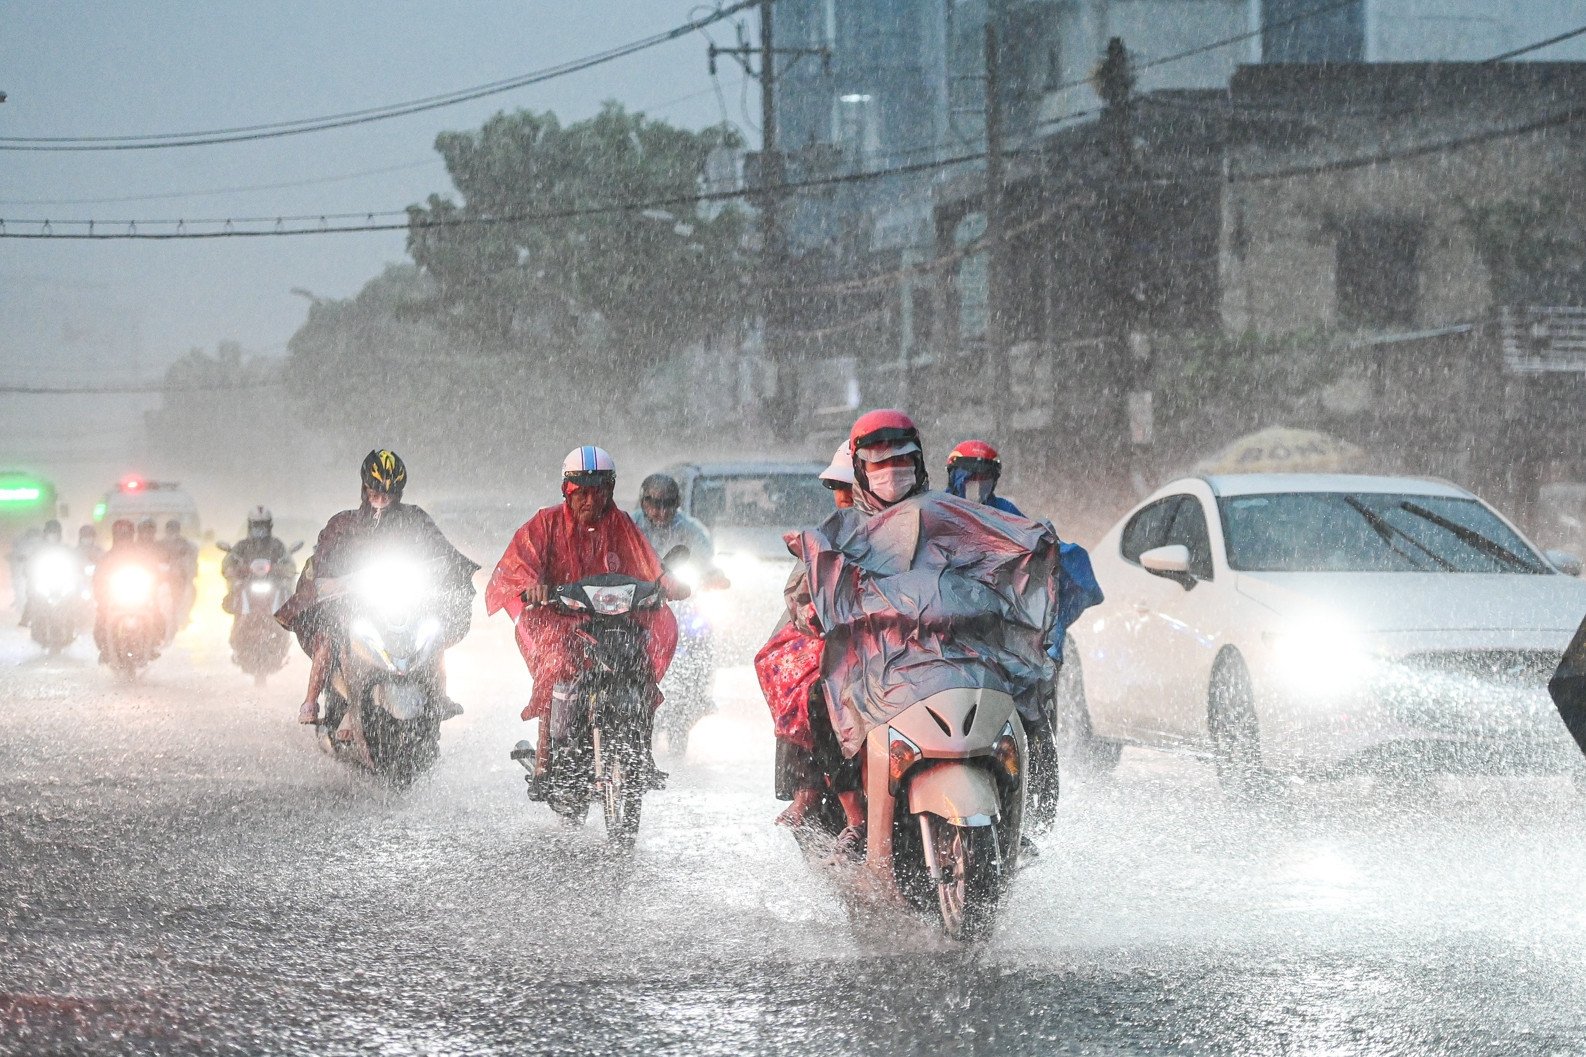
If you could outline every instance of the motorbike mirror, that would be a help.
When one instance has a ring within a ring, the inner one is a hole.
[[[216,545],[221,551],[228,552],[232,549],[232,544],[225,541],[217,540]]]
[[[296,541],[291,546],[288,553],[295,553],[303,547],[303,541]]]
[[[662,564],[669,570],[673,569],[689,560],[691,556],[691,550],[685,545],[679,544],[670,549],[662,560]]]

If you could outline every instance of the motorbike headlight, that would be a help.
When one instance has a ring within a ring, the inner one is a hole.
[[[155,577],[150,571],[140,566],[128,566],[116,571],[111,577],[109,588],[112,600],[118,605],[124,607],[135,607],[148,604],[153,598],[155,587]]]
[[[48,595],[62,595],[71,592],[77,583],[79,570],[74,560],[67,555],[58,553],[49,553],[36,558],[32,568],[33,581],[39,591]]]
[[[251,593],[262,596],[270,594],[274,591],[274,585],[270,582],[266,580],[255,580],[250,583],[249,589]]]
[[[365,566],[358,575],[357,584],[359,593],[365,602],[383,612],[403,612],[416,607],[425,597],[430,589],[430,583],[424,567],[410,560],[387,559]]]
[[[1294,619],[1286,626],[1264,636],[1272,650],[1273,659],[1282,677],[1293,689],[1313,694],[1336,693],[1353,689],[1369,669],[1371,658],[1365,642],[1358,632],[1343,619],[1329,614],[1312,614]]]
[[[439,636],[442,629],[441,622],[436,618],[432,616],[423,619],[419,624],[416,630],[416,646],[420,649],[426,648]]]

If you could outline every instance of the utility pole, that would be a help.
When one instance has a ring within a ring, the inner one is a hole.
[[[792,307],[783,288],[787,280],[788,242],[781,214],[786,171],[779,143],[776,103],[777,57],[819,55],[829,68],[830,48],[776,48],[774,38],[773,0],[761,0],[759,7],[759,46],[750,46],[739,28],[739,46],[727,49],[711,44],[708,51],[709,72],[715,76],[718,56],[725,55],[736,59],[748,75],[760,81],[762,144],[760,155],[758,204],[761,239],[757,276],[763,354],[773,367],[774,378],[770,409],[771,426],[779,439],[792,440],[796,434],[800,404],[799,381],[786,337]]]
[[[1136,224],[1134,201],[1138,172],[1134,148],[1133,92],[1135,81],[1128,53],[1120,37],[1112,37],[1095,76],[1095,88],[1106,106],[1100,119],[1102,138],[1109,156],[1110,186],[1104,194],[1105,270],[1106,299],[1104,332],[1110,394],[1117,404],[1115,432],[1104,445],[1105,451],[1118,453],[1127,467],[1131,485],[1136,491],[1145,485],[1147,456],[1154,441],[1154,410],[1152,394],[1148,388],[1149,350],[1143,334],[1137,333],[1138,313],[1132,247]]]
[[[1003,125],[998,30],[996,14],[998,5],[993,3],[988,5],[984,32],[986,180],[984,192],[987,290],[985,336],[992,376],[992,427],[999,445],[1008,444],[1009,408],[1011,401],[1011,368],[1005,323],[1007,286],[1005,234]]]

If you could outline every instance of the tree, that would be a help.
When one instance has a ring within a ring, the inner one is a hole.
[[[736,135],[725,128],[685,131],[608,102],[596,117],[563,127],[551,113],[497,114],[478,131],[446,133],[436,139],[460,200],[433,194],[425,205],[410,208],[409,252],[433,288],[425,306],[431,317],[487,354],[526,358],[548,378],[568,379],[586,390],[617,390],[619,379],[740,322],[744,312],[743,216],[731,208],[709,216],[687,204],[606,211],[612,205],[685,200],[697,193],[707,157],[713,150],[737,147]]]

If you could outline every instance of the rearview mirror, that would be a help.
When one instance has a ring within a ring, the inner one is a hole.
[[[1583,571],[1583,562],[1581,558],[1571,552],[1562,550],[1549,550],[1544,553],[1547,559],[1559,572],[1569,576],[1580,576]]]
[[[690,559],[692,551],[685,545],[679,544],[669,550],[662,560],[662,564],[670,570]]]
[[[1190,555],[1187,546],[1178,544],[1164,546],[1145,551],[1140,555],[1139,560],[1142,567],[1152,574],[1180,583],[1187,590],[1197,582],[1190,571]]]
[[[295,553],[301,549],[304,545],[303,541],[295,541],[289,549],[289,553]]]
[[[230,552],[232,548],[232,544],[226,541],[217,540],[216,545],[221,551]]]

